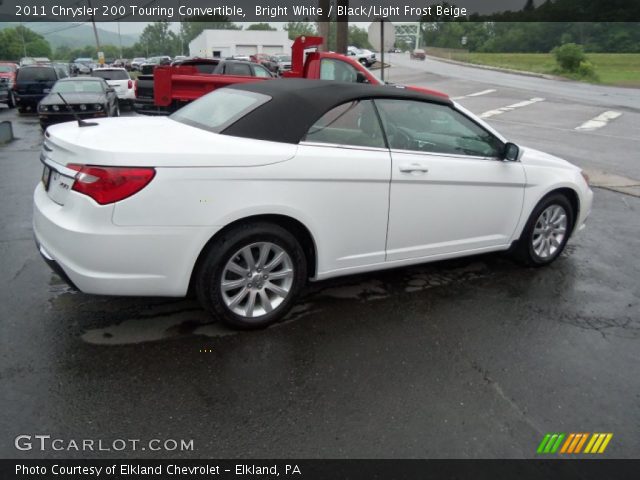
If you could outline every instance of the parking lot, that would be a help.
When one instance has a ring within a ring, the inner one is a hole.
[[[467,68],[431,60],[420,62],[392,54],[391,81],[442,89],[514,141],[558,155],[584,168],[608,188],[595,188],[594,208],[586,230],[572,240],[561,259],[546,269],[523,268],[502,255],[488,255],[310,284],[285,323],[253,333],[228,330],[209,318],[193,299],[97,297],[71,291],[39,258],[31,233],[31,194],[41,172],[39,154],[42,138],[37,118],[0,108],[0,121],[12,120],[17,140],[0,148],[2,211],[0,294],[3,307],[0,341],[0,406],[0,457],[84,457],[84,452],[16,452],[13,439],[19,434],[46,434],[63,439],[194,439],[194,451],[172,451],[174,457],[439,458],[531,458],[546,432],[613,432],[606,457],[633,458],[640,447],[640,377],[637,373],[640,356],[640,198],[636,195],[640,169],[640,97],[637,90],[597,87]],[[167,456],[163,451],[95,452],[93,458]],[[619,113],[612,120],[592,122],[605,112]]]

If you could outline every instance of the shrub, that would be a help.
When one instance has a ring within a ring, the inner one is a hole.
[[[585,60],[580,62],[577,73],[580,78],[594,80],[598,79],[595,69],[594,65],[590,62]]]
[[[587,61],[584,51],[582,46],[574,43],[568,43],[561,46],[554,48],[551,53],[555,56],[556,60],[562,71],[574,73],[578,73],[581,63]]]

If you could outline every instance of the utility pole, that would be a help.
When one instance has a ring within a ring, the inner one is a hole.
[[[23,48],[23,56],[26,57],[27,57],[27,52],[26,45],[24,37],[24,30],[22,22],[20,22],[20,29],[22,42]]]
[[[118,29],[119,47],[119,56],[122,60],[123,56],[123,53],[121,36],[120,27],[120,21],[118,20]]]
[[[337,16],[336,31],[336,49],[337,53],[346,54],[348,45],[348,14],[345,14]],[[344,7],[343,12],[347,11],[349,4],[349,0],[337,0],[337,5]]]
[[[96,44],[97,50],[95,51],[99,52],[101,49],[98,33],[95,21],[95,17],[92,12],[91,18]],[[91,0],[87,0],[88,5],[93,13],[93,9],[91,4]]]
[[[318,32],[321,37],[323,37],[323,44],[319,46],[319,50],[324,51],[329,50],[328,43],[329,39],[330,27],[329,19],[327,17],[326,21],[323,17],[318,17]],[[319,0],[319,6],[324,14],[328,13],[330,5],[330,0]]]

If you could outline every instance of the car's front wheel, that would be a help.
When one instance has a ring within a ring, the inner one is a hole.
[[[291,307],[296,296],[306,279],[306,259],[302,248],[294,236],[284,228],[274,224],[261,222],[234,228],[215,239],[209,247],[196,273],[195,282],[196,293],[202,306],[231,327],[246,329],[263,328],[282,319]]]
[[[536,206],[529,219],[517,244],[515,252],[517,258],[525,264],[533,266],[543,266],[551,263],[562,253],[571,234],[575,214],[571,205],[566,196],[560,193],[556,193],[547,196]]]

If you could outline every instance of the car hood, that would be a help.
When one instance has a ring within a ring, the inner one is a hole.
[[[575,169],[579,170],[579,168],[565,160],[550,154],[528,147],[520,147],[521,151],[520,161],[525,165],[530,165],[552,167],[571,169]]]
[[[105,102],[106,98],[104,94],[86,93],[63,93],[62,95],[68,104],[101,104]],[[58,94],[53,93],[46,96],[41,102],[42,105],[64,105],[64,103]]]
[[[65,165],[71,163],[126,166],[187,167],[259,166],[281,162],[292,158],[297,150],[297,145],[235,137],[214,133],[177,122],[167,117],[117,117],[91,120],[97,126],[79,127],[74,121],[48,127],[45,143],[47,154],[53,161]]]

